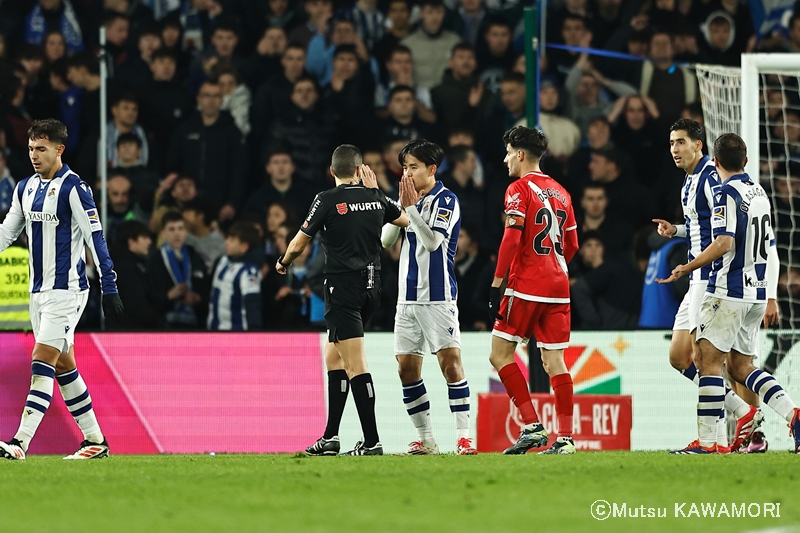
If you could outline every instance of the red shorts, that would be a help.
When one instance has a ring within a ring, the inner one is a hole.
[[[533,336],[537,342],[537,347],[552,350],[564,349],[568,347],[570,336],[570,303],[547,303],[524,300],[513,296],[504,296],[501,302],[499,312],[503,318],[495,320],[492,334],[501,338],[514,342],[525,342]]]

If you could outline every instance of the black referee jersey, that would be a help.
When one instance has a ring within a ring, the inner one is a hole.
[[[335,188],[319,193],[314,200],[300,230],[310,238],[322,229],[322,241],[326,254],[325,274],[338,274],[365,271],[371,263],[376,270],[380,269],[381,233],[383,224],[395,221],[401,216],[401,208],[398,203],[390,199],[379,189],[367,188],[362,185],[343,184]]]

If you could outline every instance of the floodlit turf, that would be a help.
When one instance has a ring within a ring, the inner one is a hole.
[[[746,456],[670,456],[663,453],[601,452],[562,456],[503,456],[489,453],[475,457],[347,457],[313,458],[286,455],[118,456],[103,460],[67,462],[55,457],[32,456],[25,462],[0,461],[0,532],[239,532],[455,532],[497,532],[536,533],[549,531],[680,532],[800,531],[800,457],[785,452]],[[689,514],[692,502],[725,504],[758,504],[762,515],[764,503],[780,503],[780,517],[736,518],[675,518],[675,505],[686,502],[682,512]],[[590,506],[596,499],[633,507],[666,508],[667,518],[610,518],[599,522],[590,515]]]

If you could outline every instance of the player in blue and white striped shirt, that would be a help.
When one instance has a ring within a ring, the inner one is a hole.
[[[747,160],[745,143],[737,135],[730,133],[719,136],[714,145],[715,164],[722,181],[722,187],[716,196],[711,218],[714,241],[698,256],[687,264],[676,267],[668,281],[672,281],[707,264],[713,264],[707,291],[701,305],[697,336],[700,354],[696,362],[700,374],[699,387],[698,420],[699,442],[675,453],[694,454],[717,453],[716,438],[716,425],[724,407],[724,382],[722,376],[723,361],[730,377],[750,389],[789,423],[795,442],[795,453],[800,453],[800,411],[772,375],[753,366],[760,322],[768,327],[778,323],[779,315],[775,288],[779,273],[779,264],[771,222],[770,202],[764,189],[750,178],[743,170]]]
[[[401,150],[398,157],[404,171],[400,186],[400,202],[406,210],[411,224],[406,229],[400,258],[398,303],[395,321],[395,350],[406,408],[418,432],[419,440],[411,443],[406,453],[410,455],[438,454],[430,419],[430,405],[421,374],[423,356],[428,351],[437,355],[440,366],[448,385],[450,408],[456,423],[456,450],[461,455],[476,455],[469,436],[469,389],[461,362],[461,347],[457,303],[457,288],[454,261],[461,221],[461,213],[458,197],[437,181],[435,173],[445,154],[439,146],[426,140],[416,140],[409,143]],[[385,247],[393,246],[398,236],[399,227],[386,225],[382,239]]]
[[[666,237],[686,238],[688,248],[688,261],[695,260],[712,241],[711,215],[714,204],[714,196],[719,192],[720,180],[713,161],[703,154],[705,131],[698,122],[681,118],[670,127],[670,152],[677,167],[687,171],[681,190],[681,203],[686,225],[673,225],[666,221],[657,219],[659,234]],[[699,377],[695,361],[698,351],[695,341],[700,306],[707,288],[712,267],[710,263],[690,274],[690,285],[675,317],[669,355],[671,365],[685,377],[698,385]],[[737,417],[737,430],[731,448],[738,449],[744,441],[748,440],[763,418],[763,414],[756,408],[749,405],[732,390],[725,388],[725,406]],[[717,439],[718,450],[729,449],[726,422],[723,416],[718,422]]]
[[[0,252],[8,247],[25,228],[29,240],[30,313],[35,342],[33,353],[31,388],[23,411],[20,427],[12,440],[0,443],[0,457],[22,461],[30,443],[51,402],[55,379],[59,384],[62,396],[85,438],[78,451],[65,459],[101,458],[108,455],[108,446],[97,422],[87,388],[76,367],[74,352],[74,330],[86,305],[89,286],[86,276],[85,245],[89,248],[100,271],[104,313],[119,321],[123,310],[122,303],[117,293],[116,276],[103,236],[98,214],[89,186],[60,161],[67,139],[67,128],[57,120],[48,119],[34,122],[29,131],[29,156],[36,173],[18,183],[15,189],[10,210],[0,229]]]
[[[261,240],[257,229],[251,224],[244,222],[238,222],[232,225],[225,240],[226,254],[219,259],[213,273],[210,305],[207,321],[208,330],[241,331],[256,330],[262,328],[261,276],[258,261],[258,247]]]

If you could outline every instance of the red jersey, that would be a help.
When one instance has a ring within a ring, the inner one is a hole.
[[[550,177],[540,172],[532,172],[518,179],[508,187],[505,198],[506,228],[522,228],[522,235],[509,269],[506,294],[525,300],[549,303],[569,303],[570,290],[567,265],[578,249],[577,227],[570,196],[560,184]],[[502,277],[506,272],[496,272],[497,277]],[[498,256],[498,266],[502,262]]]

